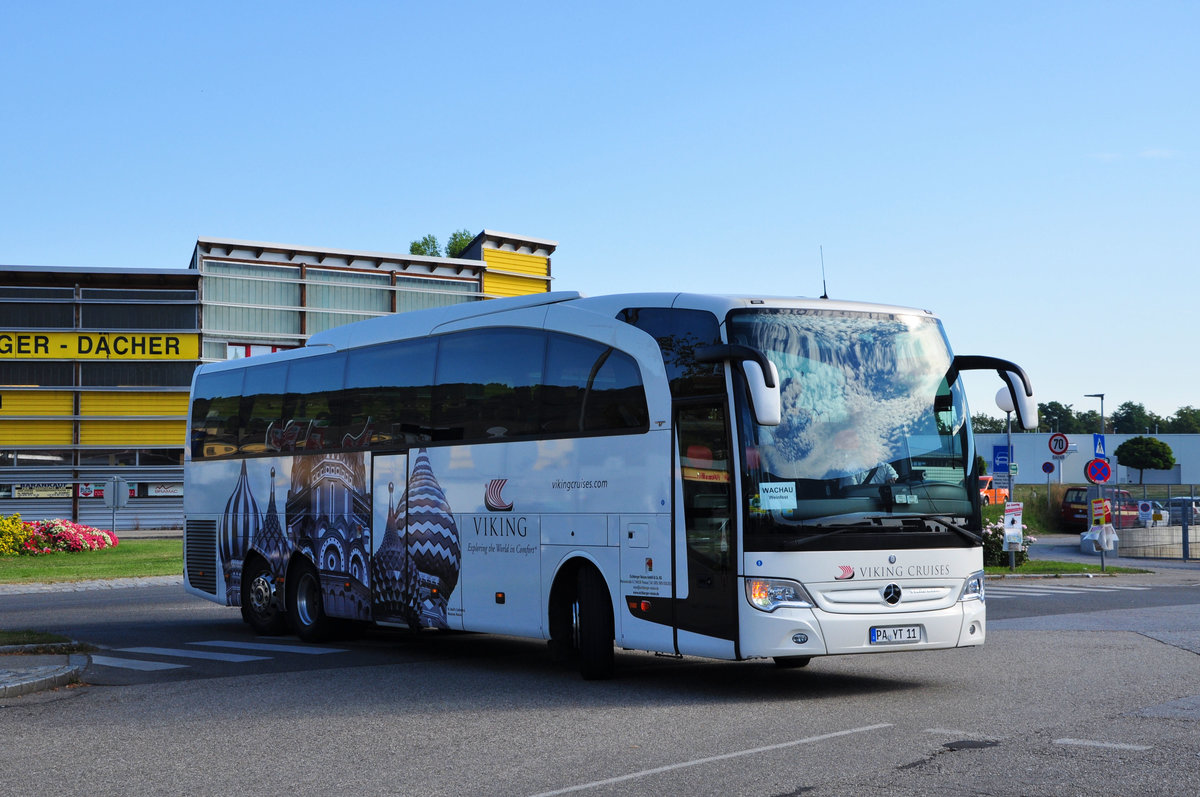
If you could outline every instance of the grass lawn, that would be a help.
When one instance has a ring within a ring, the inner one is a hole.
[[[75,553],[59,553],[31,556],[22,555],[0,557],[0,583],[42,583],[145,576],[182,575],[182,540],[178,539],[123,540],[115,548]]]
[[[48,632],[29,630],[0,630],[0,646],[13,645],[46,644],[70,642],[69,638],[61,635]]]
[[[1108,565],[1102,572],[1098,558],[1095,563],[1065,562],[1046,560],[1028,560],[1014,571],[1010,571],[1007,565],[1003,566],[990,566],[985,568],[986,574],[990,576],[1017,575],[1034,575],[1053,576],[1057,575],[1112,574],[1141,574],[1153,572],[1149,570]]]

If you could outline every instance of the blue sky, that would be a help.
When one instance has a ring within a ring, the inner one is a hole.
[[[819,296],[821,247],[831,296],[928,308],[942,316],[956,352],[1003,355],[1026,365],[1041,398],[1099,410],[1084,393],[1105,392],[1107,412],[1129,399],[1163,415],[1200,402],[1191,320],[1200,304],[1200,110],[1200,4],[1186,2],[832,3],[222,3],[9,3],[0,30],[0,174],[0,264],[185,268],[197,235],[400,253],[423,234],[487,228],[556,240],[555,288],[593,294],[651,289]],[[998,415],[993,399],[999,381],[973,376],[968,383],[973,410]]]

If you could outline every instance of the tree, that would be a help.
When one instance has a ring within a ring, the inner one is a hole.
[[[447,257],[456,258],[460,256],[471,242],[474,240],[474,236],[465,227],[450,234],[446,247],[446,253]]]
[[[437,238],[431,234],[427,234],[421,239],[410,242],[410,254],[435,257],[441,256],[440,247]]]
[[[1076,414],[1077,427],[1074,432],[1084,434],[1095,433],[1100,431],[1100,423],[1101,421],[1099,412],[1095,410],[1090,410],[1085,412]],[[1106,426],[1110,425],[1109,421],[1106,417],[1105,422]]]
[[[1189,405],[1178,409],[1166,423],[1166,430],[1171,433],[1186,434],[1195,434],[1200,433],[1200,410]]]
[[[1145,469],[1166,470],[1175,466],[1175,460],[1170,446],[1160,440],[1150,437],[1139,436],[1126,440],[1115,450],[1114,454],[1119,462],[1127,467],[1139,469],[1139,484],[1143,482]]]
[[[1083,430],[1077,428],[1078,423],[1071,405],[1066,405],[1053,401],[1048,403],[1042,403],[1038,404],[1039,414],[1039,431],[1054,432],[1060,432],[1066,434],[1077,433]]]
[[[1005,421],[1001,419],[997,419],[982,413],[978,413],[971,417],[972,430],[976,433],[1004,433],[1006,429]]]
[[[1120,432],[1128,434],[1149,433],[1158,430],[1160,426],[1167,426],[1163,418],[1151,412],[1147,412],[1143,404],[1131,402],[1124,402],[1112,413],[1112,425],[1114,433]]]

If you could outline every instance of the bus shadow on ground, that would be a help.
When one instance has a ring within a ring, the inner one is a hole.
[[[620,704],[644,705],[657,702],[690,702],[698,698],[736,702],[822,700],[844,696],[881,695],[923,689],[928,683],[909,677],[886,677],[847,671],[851,662],[844,657],[815,658],[806,668],[782,669],[769,660],[734,662],[691,657],[679,658],[618,649],[614,678],[601,681],[583,681],[574,665],[554,662],[543,641],[495,635],[445,632],[416,634],[374,631],[361,641],[366,646],[389,649],[396,654],[396,664],[433,667],[429,674],[437,680],[453,671],[453,682],[486,680],[494,698],[509,690],[529,696],[531,689],[548,700],[561,695],[577,705],[610,706]],[[415,671],[405,677],[421,678]]]

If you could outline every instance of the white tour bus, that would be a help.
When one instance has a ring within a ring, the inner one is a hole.
[[[201,366],[193,380],[185,474],[185,583],[188,593],[235,607],[259,634],[292,631],[305,640],[320,639],[339,618],[416,629],[458,629],[547,639],[555,657],[577,661],[584,678],[607,678],[614,668],[614,648],[736,660],[771,657],[782,666],[803,666],[812,656],[977,646],[985,637],[984,585],[976,457],[960,371],[994,369],[1006,383],[1023,426],[1036,426],[1036,406],[1025,372],[1005,359],[953,356],[937,317],[919,310],[825,300],[650,294],[590,297],[558,292],[385,316],[315,334],[302,349]]]

